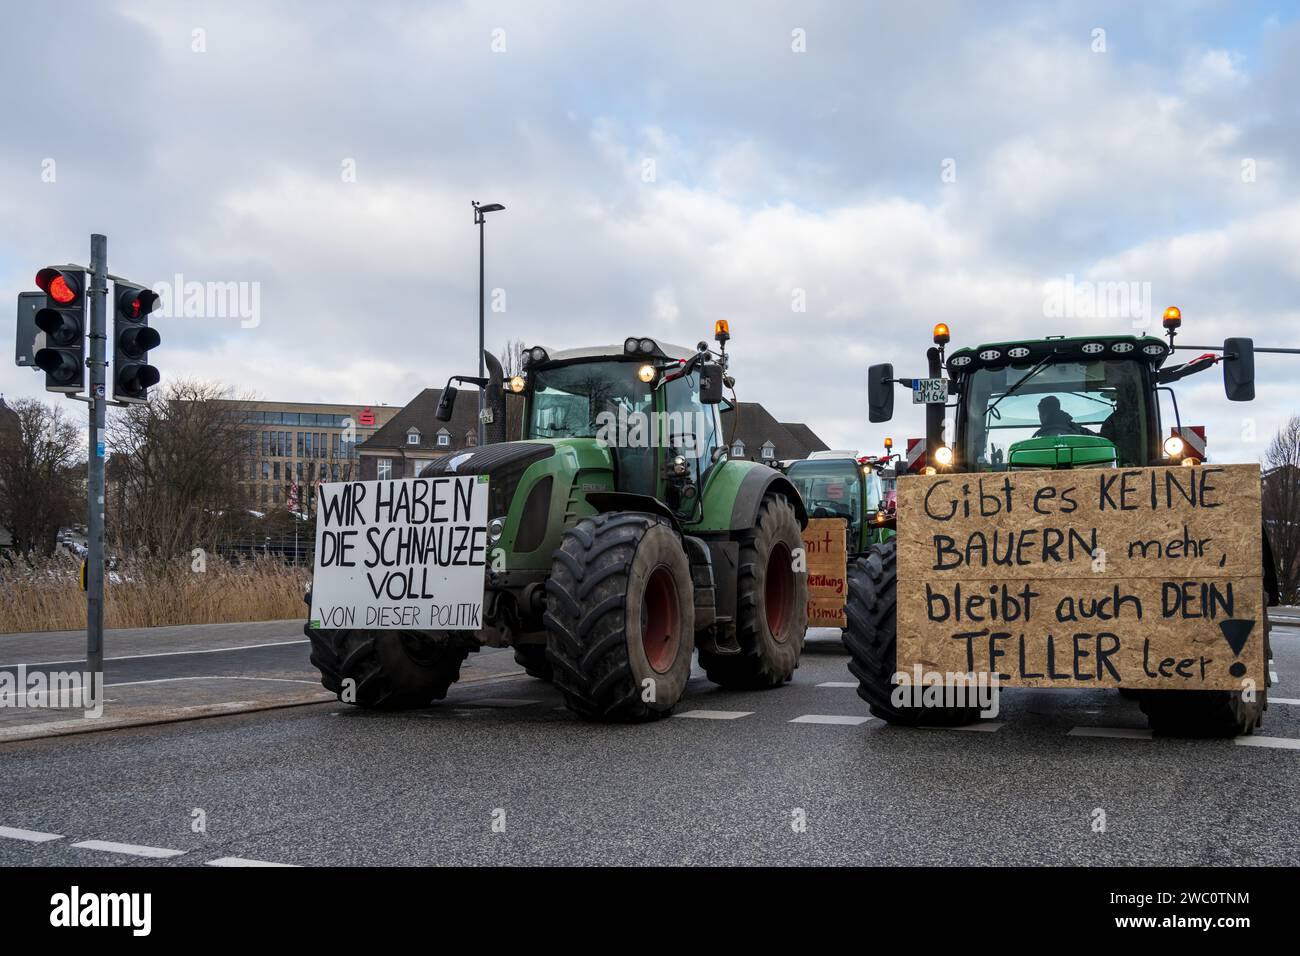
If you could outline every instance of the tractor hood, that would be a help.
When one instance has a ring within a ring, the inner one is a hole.
[[[1062,435],[1033,438],[1014,443],[1010,447],[1007,462],[1010,468],[1033,468],[1048,469],[1109,466],[1117,459],[1115,446],[1110,440],[1096,435]]]
[[[496,517],[506,514],[523,474],[532,464],[550,457],[555,453],[555,444],[542,441],[516,441],[485,445],[480,448],[471,448],[434,459],[421,472],[421,477],[452,475],[472,475],[485,474],[489,476],[489,516]]]

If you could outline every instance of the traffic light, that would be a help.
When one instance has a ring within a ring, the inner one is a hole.
[[[36,283],[44,294],[44,301],[38,305],[34,319],[35,325],[45,336],[44,346],[35,351],[32,363],[46,373],[46,391],[78,393],[85,389],[86,272],[82,269],[69,266],[43,268],[36,274]]]
[[[147,390],[161,379],[158,370],[148,363],[148,352],[159,345],[160,337],[157,331],[148,326],[148,317],[157,304],[159,296],[149,289],[115,280],[115,313],[112,364],[112,391],[114,399],[129,403],[142,404],[147,401]]]

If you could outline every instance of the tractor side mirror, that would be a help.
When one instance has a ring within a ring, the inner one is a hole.
[[[702,404],[709,405],[720,405],[723,400],[723,383],[724,373],[721,365],[705,363],[700,367],[699,386],[699,399]]]
[[[1252,401],[1255,397],[1253,339],[1244,337],[1233,337],[1224,340],[1223,376],[1226,396],[1229,401]]]
[[[894,371],[891,363],[884,363],[870,366],[868,376],[869,420],[874,423],[892,420],[894,401]]]
[[[451,420],[455,401],[458,390],[449,383],[442,391],[435,413],[435,418],[439,421],[446,422]]]

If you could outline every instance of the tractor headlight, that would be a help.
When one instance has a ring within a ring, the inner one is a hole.
[[[1163,447],[1167,456],[1171,458],[1176,458],[1183,454],[1185,445],[1182,439],[1177,436],[1171,436],[1165,440]]]
[[[509,387],[510,387],[511,392],[518,394],[523,392],[525,388],[525,379],[521,376],[515,376],[511,378]]]
[[[624,347],[626,354],[635,354],[638,350],[638,340],[634,337],[630,337],[625,340]]]
[[[657,374],[654,366],[647,364],[641,366],[638,371],[638,378],[644,383],[648,384],[654,381]]]
[[[653,353],[656,347],[654,341],[648,338],[644,338],[639,341],[639,349],[642,353],[649,354]]]
[[[1188,456],[1183,459],[1181,463],[1182,466],[1192,467],[1200,464],[1200,460],[1193,456]]]
[[[689,467],[686,458],[679,455],[672,460],[670,468],[673,475],[679,477],[685,477],[689,472]]]
[[[535,364],[543,362],[547,359],[547,354],[544,348],[539,346],[531,348],[528,353],[531,363]]]
[[[948,445],[939,445],[936,449],[934,454],[936,463],[940,466],[945,468],[951,466],[953,459],[953,451]]]
[[[495,544],[500,538],[504,530],[504,520],[499,517],[493,519],[488,523],[487,530],[487,536],[490,544]]]

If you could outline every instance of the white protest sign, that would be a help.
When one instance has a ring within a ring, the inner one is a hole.
[[[318,499],[316,544],[310,625],[323,630],[352,629],[477,630],[481,628],[487,544],[488,476],[474,475],[321,484]]]

